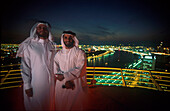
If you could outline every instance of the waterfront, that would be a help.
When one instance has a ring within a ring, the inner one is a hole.
[[[122,68],[126,68],[129,65],[135,62],[139,59],[140,59],[140,56],[136,54],[128,53],[130,52],[119,51],[115,51],[97,58],[89,59],[87,61],[87,66],[93,66],[108,67]]]
[[[169,78],[168,80],[169,71],[167,67],[163,68],[161,68],[162,72],[155,71],[155,63],[158,56],[154,55],[156,54],[160,54],[158,55],[163,58],[168,58],[170,54],[159,53],[160,52],[155,52],[154,48],[150,47],[136,46],[109,46],[107,45],[105,46],[85,45],[81,45],[78,47],[85,51],[87,59],[87,84],[89,85],[93,84],[91,80],[95,80],[96,81],[95,85],[116,86],[137,87],[151,89],[156,90],[160,90],[169,91]],[[2,51],[1,60],[1,76],[0,74],[1,82],[1,89],[17,87],[21,87],[22,85],[22,80],[20,70],[20,58],[16,58],[16,53],[18,46],[17,44],[4,44],[2,45],[1,46],[1,53]],[[57,49],[61,49],[61,45],[57,45]],[[157,66],[159,66],[158,63]],[[160,60],[162,59],[157,59]]]

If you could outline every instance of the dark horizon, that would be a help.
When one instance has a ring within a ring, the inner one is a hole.
[[[137,43],[138,42],[120,42],[112,41],[112,43],[83,43],[80,41],[79,45],[96,45],[97,46],[102,45],[106,45],[121,46],[139,46],[152,47],[156,49],[157,45],[158,47],[162,41],[149,42],[148,40],[147,42],[145,41],[141,42],[141,41]],[[1,44],[19,44],[23,41],[19,42],[1,42]],[[168,42],[166,43],[167,42],[163,42],[163,47],[170,47]],[[62,44],[60,42],[60,41],[57,42],[53,41],[58,45]]]

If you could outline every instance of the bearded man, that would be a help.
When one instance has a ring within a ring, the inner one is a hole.
[[[54,82],[55,78],[53,70],[53,62],[55,53],[55,49],[54,44],[52,40],[51,30],[51,26],[46,22],[37,22],[32,28],[30,32],[30,37],[29,37],[24,41],[20,44],[19,49],[17,52],[17,56],[22,58],[21,59],[21,73],[24,85],[23,89],[24,95],[24,99],[25,109],[28,110],[53,110],[54,108]]]
[[[55,94],[56,98],[55,101],[56,103],[55,104],[56,110],[83,110],[83,102],[86,95],[87,88],[86,73],[86,57],[84,51],[78,48],[79,41],[78,40],[75,33],[71,31],[64,31],[61,37],[62,50],[58,51],[54,59],[54,72],[56,75],[57,81],[56,79]]]

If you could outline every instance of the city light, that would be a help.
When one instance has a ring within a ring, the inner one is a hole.
[[[126,82],[127,80],[126,84],[131,86],[132,85],[142,87],[143,83],[144,87],[152,85],[149,83],[145,83],[150,81],[151,77],[145,75],[149,75],[149,72],[144,75],[138,74],[134,71],[130,72],[126,72],[129,70],[123,70],[122,68],[122,72],[119,72],[121,68],[116,68],[104,67],[106,68],[100,67],[96,67],[95,64],[98,61],[102,61],[104,62],[104,66],[108,66],[110,62],[102,60],[106,57],[107,59],[109,56],[113,56],[114,54],[120,52],[118,51],[127,52],[133,54],[139,55],[139,58],[132,63],[126,64],[125,64],[124,68],[133,69],[140,69],[151,70],[154,65],[153,64],[156,59],[156,55],[160,55],[169,56],[169,54],[165,53],[155,52],[153,48],[149,47],[139,46],[119,46],[105,45],[100,46],[90,45],[79,45],[79,49],[80,48],[85,51],[87,58],[87,62],[88,62],[94,65],[90,68],[94,69],[96,69],[92,71],[95,75],[94,79],[96,80],[96,85],[118,86],[122,86],[126,83],[123,82],[123,77]],[[3,55],[2,53],[1,58],[4,62],[8,57],[8,60],[11,59],[11,62],[7,63],[5,62],[1,63],[1,68],[5,71],[7,67],[8,69],[6,70],[11,70],[20,69],[20,62],[19,57],[17,61],[16,58],[16,54],[19,44],[1,44],[1,51],[3,51]],[[2,74],[1,76],[5,79],[1,79],[4,81],[16,79],[16,81],[8,82],[4,82],[0,85],[15,84],[20,83],[23,81],[18,79],[21,79],[20,71],[19,73],[11,74],[16,76],[18,77],[10,77],[9,79],[9,75]],[[57,49],[55,50],[61,50],[62,46],[60,45],[56,45]],[[109,70],[111,69],[116,71],[104,71],[105,70]],[[91,80],[94,78],[89,77],[87,79]],[[168,69],[164,69],[165,72],[168,72]],[[162,87],[167,90],[167,87],[163,86]],[[97,71],[101,69],[104,70],[102,71]],[[89,72],[87,72],[87,75],[89,75]],[[132,82],[129,82],[133,80],[136,80]],[[132,75],[136,75],[137,76],[130,76]],[[135,81],[139,81],[139,83],[137,82]],[[105,75],[102,74],[104,73]]]

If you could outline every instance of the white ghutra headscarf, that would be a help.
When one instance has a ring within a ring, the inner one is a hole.
[[[31,28],[30,35],[27,39],[26,39],[19,45],[19,49],[18,49],[16,57],[23,57],[23,52],[27,46],[31,43],[31,40],[35,40],[38,41],[39,39],[37,34],[36,33],[36,27],[41,24],[42,24],[46,25],[49,32],[48,40],[49,39],[52,43],[53,41],[53,37],[51,33],[51,28],[50,24],[49,24],[46,22],[38,22]]]
[[[65,45],[63,41],[63,38],[64,34],[69,34],[74,36],[73,39],[75,43],[75,47],[78,47],[79,43],[79,40],[77,38],[75,33],[71,31],[64,31],[62,35],[61,36],[61,44],[64,49],[65,49],[66,46]]]

